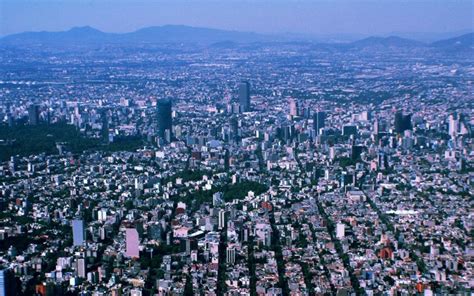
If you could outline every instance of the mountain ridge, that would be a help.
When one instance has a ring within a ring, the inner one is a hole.
[[[270,42],[290,42],[301,41],[312,42],[317,44],[332,45],[336,43],[326,42],[320,43],[313,38],[297,35],[285,34],[275,35],[200,27],[194,27],[182,25],[164,25],[147,27],[125,33],[108,33],[89,26],[74,27],[68,30],[52,32],[48,31],[30,32],[24,32],[5,36],[0,39],[0,45],[22,46],[31,45],[65,46],[72,45],[130,44],[152,44],[175,43],[199,43],[208,45],[217,44],[224,42],[241,43]],[[337,43],[346,47],[358,49],[375,47],[398,48],[423,48],[428,47],[444,49],[473,49],[474,33],[469,33],[452,38],[440,40],[431,43],[427,43],[397,36],[389,36],[385,37],[373,36],[350,42]]]

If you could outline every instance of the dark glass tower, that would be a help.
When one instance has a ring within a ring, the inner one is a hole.
[[[314,129],[315,130],[317,134],[319,134],[319,130],[325,126],[326,113],[321,111],[314,113],[313,117],[313,121]]]
[[[247,82],[241,82],[239,86],[239,103],[241,107],[241,110],[244,112],[250,111],[250,84]]]
[[[394,128],[396,133],[402,133],[406,130],[410,130],[412,128],[411,121],[411,114],[404,115],[402,112],[397,112],[396,114],[395,112],[394,123]]]
[[[159,137],[164,138],[166,133],[166,130],[168,130],[170,135],[171,135],[172,129],[172,103],[170,99],[161,99],[163,100],[158,100],[157,105],[157,115],[158,129],[158,133]]]
[[[28,112],[29,124],[32,125],[37,125],[39,122],[39,106],[37,105],[31,105],[30,107],[29,105]]]

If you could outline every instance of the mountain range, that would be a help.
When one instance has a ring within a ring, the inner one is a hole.
[[[35,45],[46,46],[79,46],[113,44],[154,44],[177,43],[217,44],[228,43],[285,42],[314,42],[318,43],[316,39],[306,36],[288,34],[274,35],[195,27],[179,25],[166,25],[164,26],[147,27],[128,33],[107,33],[88,26],[82,27],[75,27],[67,31],[53,32],[27,32],[9,35],[0,39],[0,46],[31,46]],[[358,49],[374,47],[411,48],[426,47],[447,50],[474,50],[474,33],[468,33],[460,36],[428,43],[395,36],[383,37],[370,37],[352,42],[336,43],[345,47]]]

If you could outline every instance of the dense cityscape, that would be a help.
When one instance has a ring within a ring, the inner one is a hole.
[[[473,117],[474,71],[472,50],[452,52],[433,48],[359,43],[351,47],[319,45],[309,42],[254,43],[242,44],[224,42],[203,46],[176,44],[126,47],[118,46],[68,49],[0,47],[0,290],[6,295],[134,295],[471,295],[474,287],[473,200],[474,188]]]

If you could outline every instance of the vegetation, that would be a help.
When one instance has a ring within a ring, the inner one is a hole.
[[[42,153],[49,154],[57,154],[56,142],[66,143],[66,150],[75,153],[80,153],[86,150],[93,149],[106,151],[134,150],[142,146],[142,140],[139,136],[115,138],[113,143],[107,144],[102,143],[100,139],[86,137],[77,130],[74,126],[63,123],[57,123],[48,125],[18,125],[14,127],[0,126],[0,161],[5,161],[14,155],[25,156]]]

